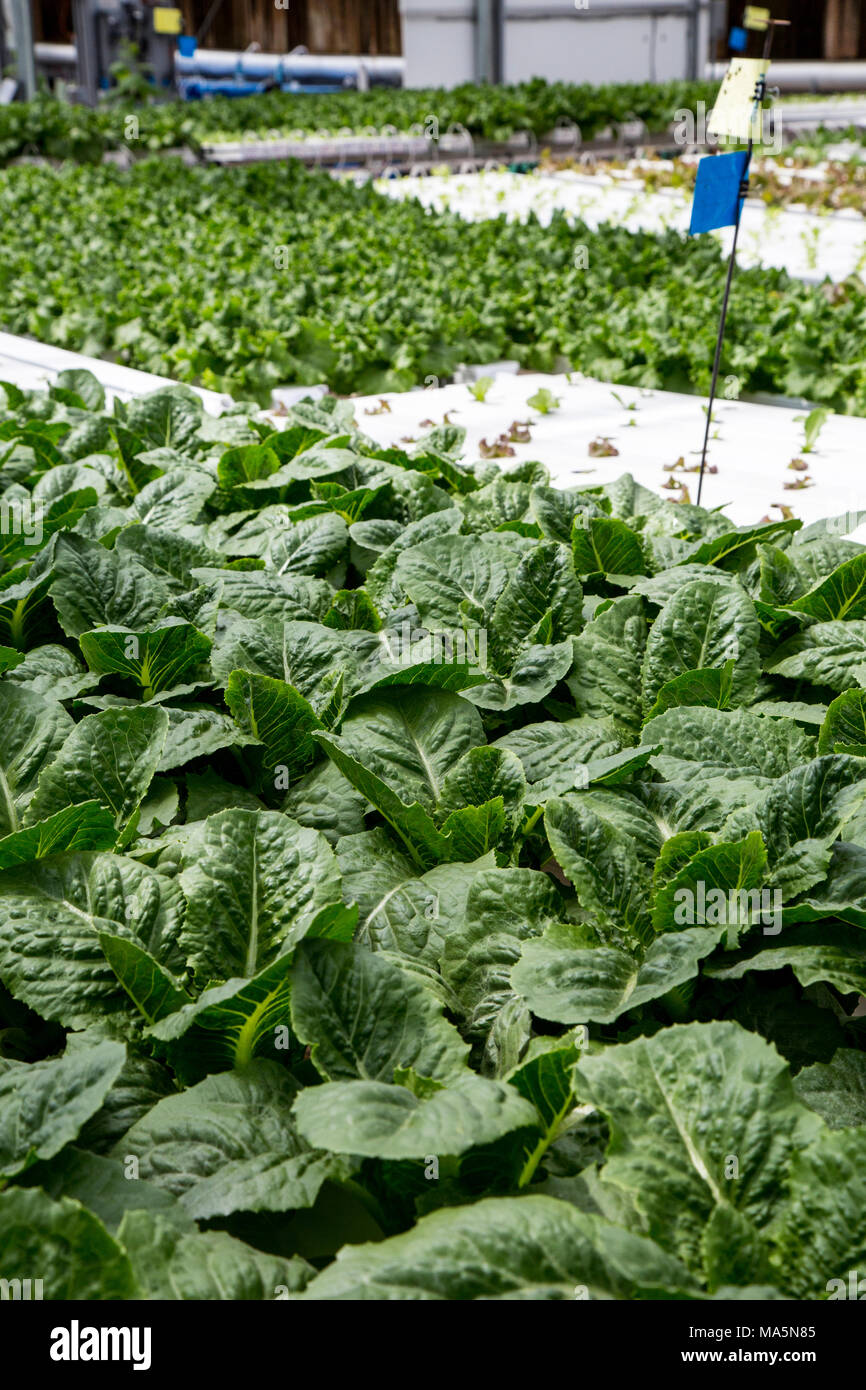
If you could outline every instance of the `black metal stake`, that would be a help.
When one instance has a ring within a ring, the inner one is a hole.
[[[705,433],[701,461],[696,504],[700,506],[712,420],[712,414],[717,392],[726,323],[736,258],[736,253],[745,195],[748,190],[750,170],[754,146],[754,137],[751,127],[755,123],[753,111],[741,188],[742,200],[738,198],[738,210],[721,311],[718,335],[713,367]],[[787,22],[771,20],[767,32],[762,56],[766,62],[770,59],[775,24]],[[766,89],[766,73],[759,80],[755,98],[757,109],[761,109]]]
[[[712,413],[717,391],[726,323],[733,277],[742,212],[742,206],[738,198],[738,212],[730,256],[722,305],[712,375],[706,426],[701,462],[696,504],[700,507],[712,419]],[[743,186],[747,188],[753,147],[753,142],[750,136],[743,178]]]

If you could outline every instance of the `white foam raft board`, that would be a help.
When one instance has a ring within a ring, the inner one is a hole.
[[[582,174],[575,171],[520,174],[491,170],[475,174],[379,179],[375,188],[395,200],[414,198],[436,211],[450,210],[466,220],[484,220],[505,214],[509,220],[525,221],[531,212],[546,226],[556,209],[585,222],[593,230],[607,223],[633,231],[688,231],[692,193],[670,189],[649,193],[639,178],[622,178],[602,173]],[[828,277],[837,282],[866,267],[866,220],[858,213],[846,210],[821,214],[797,209],[769,209],[757,200],[748,200],[744,208],[738,247],[738,264],[779,268],[810,283],[819,283]],[[714,233],[728,255],[733,238],[733,228]]]
[[[175,383],[161,377],[102,360],[97,360],[30,339],[0,332],[0,380],[6,380],[22,389],[44,389],[55,381],[60,373],[67,370],[87,370],[93,373],[104,387],[109,407],[115,398],[125,401]],[[223,398],[215,392],[194,388],[209,411],[217,415],[222,408]]]
[[[425,418],[442,424],[444,415],[466,428],[465,458],[478,460],[480,442],[507,433],[513,421],[531,421],[531,443],[512,444],[517,458],[501,460],[504,471],[526,459],[543,461],[557,487],[577,488],[611,480],[626,472],[663,497],[675,498],[680,494],[662,487],[671,476],[663,468],[683,456],[687,465],[699,464],[705,426],[705,400],[696,396],[662,391],[646,392],[577,376],[497,375],[483,404],[476,401],[465,384],[355,401],[358,427],[383,444],[399,444],[405,436],[419,437]],[[804,522],[866,510],[863,458],[866,454],[866,418],[831,415],[812,454],[803,456],[802,410],[723,400],[716,403],[708,463],[719,471],[706,474],[701,505],[722,510],[739,525],[753,524],[766,515],[778,520],[782,513],[773,504],[784,503]],[[544,416],[526,403],[544,385],[562,402],[556,410]],[[588,446],[599,437],[609,437],[619,452],[617,457],[591,458]],[[697,495],[697,474],[677,472],[674,476],[687,484],[693,502]],[[809,475],[815,486],[802,490],[785,490],[785,484]],[[789,470],[790,461],[804,456],[809,474]],[[846,526],[844,532],[866,543],[865,524],[855,532]],[[382,399],[387,401],[391,413],[368,414]]]
[[[500,460],[503,472],[525,460],[539,460],[549,469],[553,485],[570,489],[611,481],[626,471],[663,498],[679,495],[662,487],[670,476],[663,467],[684,456],[687,465],[698,463],[706,417],[700,397],[663,391],[645,392],[577,376],[499,373],[482,403],[475,400],[465,384],[353,400],[358,428],[384,446],[422,435],[426,419],[440,425],[446,415],[466,429],[465,459],[478,461],[482,439],[492,442],[516,420],[531,422],[531,443],[513,445],[516,458]],[[866,510],[863,459],[866,455],[866,418],[831,415],[820,437],[816,452],[806,457],[814,486],[795,492],[783,486],[803,476],[786,466],[801,453],[803,434],[796,409],[720,400],[713,411],[718,438],[711,441],[708,463],[719,471],[706,475],[702,505],[723,510],[739,525],[753,524],[766,515],[781,516],[772,504],[785,503],[804,523]],[[45,389],[64,368],[84,368],[94,373],[109,394],[125,400],[174,383],[169,380],[10,335],[0,334],[0,377],[26,389]],[[558,408],[545,417],[526,403],[543,386],[561,402]],[[590,458],[589,445],[599,437],[610,437],[620,453],[610,458]],[[226,399],[212,392],[198,391],[208,412],[219,414]],[[685,483],[696,501],[697,474],[676,472]],[[856,531],[846,526],[840,531],[866,543],[866,523]],[[380,411],[384,399],[390,410]]]

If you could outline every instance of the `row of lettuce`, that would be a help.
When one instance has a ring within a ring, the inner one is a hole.
[[[14,168],[1,172],[0,329],[267,405],[275,386],[324,382],[339,393],[375,394],[448,379],[459,364],[513,359],[536,371],[575,369],[597,378],[649,388],[706,392],[711,373],[724,268],[715,239],[637,233],[606,226],[596,231],[557,212],[546,227],[532,216],[524,225],[501,218],[472,223],[302,169],[296,163],[238,169],[186,168],[180,161],[151,159],[126,172],[110,167]],[[856,278],[827,291],[773,270],[745,270],[736,277],[722,369],[740,392],[776,392],[851,413],[866,413],[866,371],[861,346],[866,318],[866,291]]]
[[[577,124],[587,140],[627,121],[642,120],[652,133],[668,130],[680,109],[695,110],[699,100],[711,103],[718,84],[685,82],[599,85],[552,83],[536,79],[522,84],[495,86],[467,84],[451,89],[375,89],[366,93],[347,92],[332,95],[273,92],[245,98],[216,97],[197,103],[171,101],[137,104],[111,102],[95,109],[71,105],[44,94],[31,102],[0,107],[0,162],[28,155],[98,162],[109,150],[155,151],[183,147],[198,151],[205,142],[227,138],[266,139],[295,132],[339,132],[386,128],[444,132],[458,124],[480,139],[502,143],[516,132],[530,131],[540,140],[561,123]]]
[[[67,372],[47,394],[2,387],[0,415],[0,785],[0,1272],[7,1279],[40,1275],[46,1298],[762,1299],[848,1297],[849,1278],[866,1257],[866,1038],[858,1004],[866,985],[866,547],[844,538],[861,517],[736,528],[722,514],[662,501],[626,476],[606,486],[556,491],[537,462],[509,471],[461,459],[462,430],[438,426],[409,451],[378,448],[336,398],[296,407],[281,430],[240,406],[216,420],[181,386],[108,410],[93,376]]]

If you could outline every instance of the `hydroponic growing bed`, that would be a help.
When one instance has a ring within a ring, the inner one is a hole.
[[[587,139],[636,118],[654,133],[668,130],[680,110],[694,107],[699,100],[712,104],[718,82],[627,83],[602,85],[551,83],[538,79],[518,85],[486,86],[468,83],[453,89],[374,89],[365,93],[347,92],[330,95],[274,92],[247,98],[215,97],[196,103],[173,101],[141,105],[114,100],[92,111],[44,96],[32,102],[0,107],[0,162],[28,155],[62,159],[99,160],[107,150],[155,151],[183,147],[196,151],[213,140],[284,139],[297,131],[313,134],[388,128],[407,133],[414,127],[444,133],[458,125],[480,140],[502,142],[521,130],[542,138],[564,120],[577,125]],[[132,139],[127,119],[131,114],[137,121]]]
[[[451,211],[468,220],[508,218],[522,223],[532,218],[547,226],[558,212],[576,225],[600,234],[607,225],[630,231],[688,233],[693,191],[694,164],[684,166],[691,177],[672,182],[678,166],[672,161],[638,161],[622,170],[591,172],[581,168],[554,173],[518,174],[499,169],[469,174],[383,179],[376,184],[380,192],[396,200],[415,199],[434,211]],[[828,279],[834,285],[862,275],[866,266],[866,223],[860,210],[776,204],[771,207],[760,197],[760,184],[744,207],[738,246],[738,265],[775,267],[818,286]],[[717,236],[728,255],[734,233],[731,227]],[[584,270],[588,270],[594,246],[586,245]],[[655,171],[658,164],[670,169],[667,180]]]
[[[628,128],[669,139],[676,112],[715,95],[707,84],[586,88],[536,82],[517,87],[75,109],[45,99],[0,111],[0,316],[0,1299],[115,1301],[645,1301],[697,1304],[688,1323],[724,1324],[720,1303],[859,1298],[866,1243],[866,512],[859,470],[866,406],[860,140],[819,133],[775,163],[761,153],[745,218],[701,501],[695,506],[726,243],[683,238],[694,162],[643,159],[541,174],[357,182],[287,165],[219,169],[195,163],[205,147],[376,132],[435,144],[450,127],[491,150],[523,131],[530,152],[559,124],[575,145]],[[813,1318],[784,1313],[760,1337],[808,1336]]]
[[[691,503],[697,491],[707,406],[696,396],[612,386],[576,374],[552,375],[515,372],[515,363],[472,368],[473,380],[414,392],[351,398],[355,422],[378,445],[405,449],[438,424],[457,426],[464,436],[463,457],[470,462],[495,458],[504,473],[536,461],[548,471],[552,485],[567,488],[611,482],[625,469],[642,485],[665,500]],[[784,516],[809,523],[830,515],[839,516],[840,535],[866,542],[866,528],[858,521],[863,494],[858,460],[866,444],[866,426],[859,417],[836,415],[806,402],[785,405],[777,397],[760,404],[728,398],[738,379],[726,378],[724,398],[715,402],[703,491],[705,506],[721,510],[740,526]],[[46,390],[67,372],[91,371],[102,385],[110,406],[173,384],[169,380],[0,333],[0,380],[26,390]],[[328,393],[322,384],[309,395],[302,386],[276,391],[275,408],[261,418],[281,429],[287,406]],[[230,398],[196,389],[209,415],[219,415],[232,405]],[[681,441],[682,453],[677,454],[671,441]]]
[[[325,382],[339,394],[390,392],[449,378],[460,364],[512,359],[533,370],[551,373],[567,364],[592,376],[641,387],[708,391],[724,267],[716,241],[602,226],[594,230],[563,210],[553,210],[546,226],[530,213],[525,223],[493,218],[470,223],[454,214],[426,212],[415,200],[397,204],[376,192],[294,167],[187,168],[178,160],[150,160],[128,171],[105,167],[22,168],[0,171],[0,215],[5,250],[0,265],[0,330],[268,405],[274,386]],[[780,270],[744,270],[737,277],[722,368],[739,379],[740,391],[805,396],[841,412],[866,413],[866,375],[861,350],[866,291],[856,276],[835,289],[803,283]],[[56,229],[49,256],[33,257],[47,224]]]
[[[842,538],[838,521],[733,526],[721,513],[663,501],[629,477],[555,490],[541,464],[464,463],[460,428],[437,425],[407,450],[379,445],[352,425],[352,402],[296,406],[280,428],[239,407],[216,419],[182,386],[106,408],[95,377],[71,371],[45,393],[3,388],[0,412],[0,664],[0,980],[0,1242],[4,1278],[39,1270],[49,1299],[825,1299],[866,1256],[864,1057],[859,1001],[866,990],[866,547]]]
[[[496,459],[504,473],[529,461],[541,461],[555,486],[570,489],[614,481],[624,470],[663,499],[687,502],[696,500],[707,404],[698,397],[663,391],[641,391],[571,375],[513,374],[492,369],[496,375],[428,391],[357,399],[352,402],[360,428],[383,445],[403,447],[422,438],[429,427],[449,422],[465,430],[464,455],[468,460]],[[852,535],[864,497],[859,459],[866,444],[866,425],[860,418],[832,414],[806,405],[759,404],[724,398],[715,402],[702,495],[705,507],[719,509],[743,527],[769,517],[795,516],[806,524],[829,515],[849,515]],[[737,379],[728,378],[725,390],[737,389]],[[855,537],[866,541],[866,530]]]

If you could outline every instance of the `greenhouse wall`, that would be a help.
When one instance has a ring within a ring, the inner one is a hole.
[[[664,80],[696,76],[710,52],[712,0],[527,0],[401,0],[404,54],[407,61],[407,86],[453,85],[480,78],[516,83],[536,76],[572,82],[593,81],[602,69],[611,81]]]

